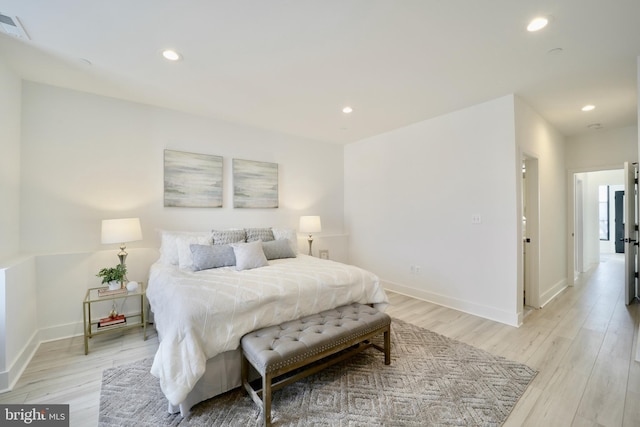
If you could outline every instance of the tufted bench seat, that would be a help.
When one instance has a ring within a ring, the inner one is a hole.
[[[276,390],[373,346],[384,353],[386,366],[390,364],[390,328],[391,320],[389,316],[369,306],[356,303],[305,317],[279,325],[265,328],[247,334],[241,339],[242,355],[242,384],[255,402],[262,408],[265,427],[271,424],[271,392]],[[262,389],[255,390],[248,381],[249,362],[262,377]],[[326,358],[328,358],[283,379],[273,382],[280,376]],[[384,333],[384,348],[368,341],[373,337]],[[344,352],[331,358],[327,357],[343,351]]]

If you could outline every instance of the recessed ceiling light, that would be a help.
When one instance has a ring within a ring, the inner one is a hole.
[[[595,106],[593,105],[586,105],[582,107],[581,110],[585,112],[591,111],[595,109]]]
[[[528,24],[527,29],[529,32],[533,32],[538,31],[546,27],[549,21],[546,17],[539,17],[535,18]]]
[[[169,49],[162,51],[162,53],[163,57],[168,60],[173,61],[177,61],[181,59],[181,55],[177,52],[173,50]]]
[[[352,107],[348,106],[346,106],[342,109],[343,113],[344,113],[348,114],[352,112],[353,111]]]

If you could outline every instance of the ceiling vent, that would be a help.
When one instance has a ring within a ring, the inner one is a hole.
[[[17,17],[13,17],[5,15],[0,12],[0,29],[1,29],[8,34],[21,39],[26,40],[30,40],[30,39]]]

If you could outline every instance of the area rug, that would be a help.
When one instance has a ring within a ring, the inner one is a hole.
[[[392,319],[392,364],[387,366],[382,353],[371,349],[273,393],[272,419],[274,426],[499,426],[505,421],[520,397],[536,374],[534,370],[525,365],[505,359],[400,320]],[[253,401],[238,388],[194,406],[188,417],[167,413],[167,402],[160,389],[158,380],[149,374],[152,359],[146,359],[139,362],[104,370],[100,400],[99,427],[126,426],[148,427],[171,426],[262,426],[262,415]]]

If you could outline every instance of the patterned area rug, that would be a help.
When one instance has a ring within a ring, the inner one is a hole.
[[[536,373],[534,369],[393,318],[392,329],[392,364],[385,367],[383,354],[371,349],[273,393],[272,421],[275,426],[499,426],[504,422]],[[104,371],[100,401],[99,427],[124,426],[154,427],[163,426],[260,426],[262,421],[261,413],[250,397],[237,389],[196,405],[188,417],[167,413],[167,402],[161,392],[157,379],[149,374],[151,358],[138,362]]]

